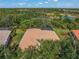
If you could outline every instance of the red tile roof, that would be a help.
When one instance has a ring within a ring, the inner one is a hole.
[[[46,40],[46,39],[49,40],[47,39],[55,41],[60,39],[59,38],[54,31],[46,30],[44,30],[32,28],[33,29],[27,29],[27,30],[24,35],[19,45],[19,46],[23,51],[26,47],[27,48],[30,46],[36,46],[38,43],[37,39],[38,41],[38,39],[41,40],[41,39]]]
[[[78,40],[79,40],[79,30],[72,30],[73,34],[75,35]]]

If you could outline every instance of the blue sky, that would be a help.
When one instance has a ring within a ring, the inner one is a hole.
[[[79,0],[0,0],[0,8],[79,8]]]

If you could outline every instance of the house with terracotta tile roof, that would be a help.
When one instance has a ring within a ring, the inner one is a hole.
[[[72,30],[72,33],[74,37],[75,38],[79,40],[79,30]]]
[[[0,30],[0,45],[5,45],[5,47],[8,43],[10,38],[11,31],[9,30]]]
[[[59,38],[55,32],[51,30],[45,30],[34,28],[30,28],[32,29],[27,29],[21,41],[20,42],[19,47],[23,50],[29,47],[30,46],[37,46],[35,45],[39,44],[38,40],[43,40],[41,39],[46,40],[50,40],[55,41],[59,40]]]

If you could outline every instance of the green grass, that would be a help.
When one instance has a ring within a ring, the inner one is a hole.
[[[54,28],[53,30],[56,32],[59,37],[63,39],[66,38],[67,38],[69,31],[70,30],[66,29]]]
[[[16,44],[14,43],[19,43],[22,38],[24,34],[24,31],[20,29],[16,29],[15,35],[12,39],[12,41],[11,45]]]

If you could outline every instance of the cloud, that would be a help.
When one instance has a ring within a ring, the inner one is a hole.
[[[44,2],[43,3],[41,2],[38,3],[41,4],[41,5],[46,3],[47,5],[48,1]]]
[[[48,0],[48,2],[58,2],[60,0]]]
[[[60,0],[53,0],[54,2],[58,2]]]
[[[39,4],[44,4],[40,2]]]
[[[44,2],[47,3],[49,2]]]
[[[26,5],[26,2],[19,2],[21,3],[16,3],[21,6]]]

